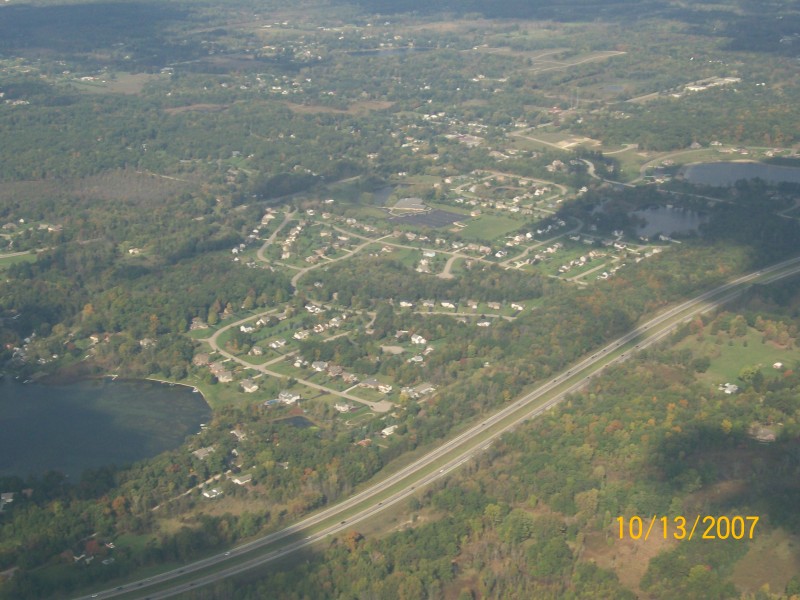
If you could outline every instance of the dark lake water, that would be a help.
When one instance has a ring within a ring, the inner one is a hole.
[[[634,216],[645,220],[646,224],[638,229],[638,234],[649,237],[660,233],[669,236],[687,233],[697,230],[699,226],[708,219],[704,216],[694,211],[677,208],[669,208],[665,206],[653,207],[633,212]]]
[[[201,424],[210,418],[212,412],[201,395],[184,386],[171,386],[155,382],[134,380],[88,380],[66,385],[50,386],[31,383],[22,385],[8,376],[0,382],[0,475],[38,475],[49,469],[61,471],[77,482],[84,469],[113,464],[120,466],[153,456],[180,445],[187,435],[198,432]]]
[[[800,168],[748,162],[721,162],[719,163],[700,163],[686,166],[682,172],[685,179],[692,183],[715,186],[729,186],[741,179],[748,179],[759,178],[772,183],[788,182],[793,183],[800,183]]]

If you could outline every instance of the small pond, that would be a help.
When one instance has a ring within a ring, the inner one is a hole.
[[[697,230],[701,224],[707,220],[706,216],[695,211],[666,206],[659,206],[636,211],[631,214],[636,218],[645,220],[645,225],[638,228],[638,235],[649,237],[659,234],[668,236],[686,234]]]

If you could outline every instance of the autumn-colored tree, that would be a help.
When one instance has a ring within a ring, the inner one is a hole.
[[[128,511],[128,501],[124,496],[120,495],[115,498],[112,502],[112,508],[114,512],[117,517],[121,517],[126,515]]]
[[[363,539],[363,536],[358,532],[354,530],[350,530],[343,536],[343,541],[351,553],[355,552],[358,547],[359,542]]]

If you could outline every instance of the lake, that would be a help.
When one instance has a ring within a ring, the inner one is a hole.
[[[707,220],[706,216],[691,210],[673,207],[658,206],[632,212],[633,217],[644,219],[645,225],[638,228],[637,233],[643,236],[650,237],[660,233],[667,236],[678,235],[695,231]]]
[[[686,166],[682,171],[683,177],[688,181],[696,184],[716,186],[729,186],[741,179],[748,179],[759,178],[771,183],[787,182],[792,183],[800,183],[800,168],[752,162],[721,162],[717,163],[699,163]]]
[[[186,436],[198,432],[201,424],[209,420],[212,412],[201,395],[190,388],[139,380],[88,380],[66,385],[21,384],[7,375],[0,383],[0,475],[39,475],[51,469],[65,473],[74,481],[78,481],[84,469],[114,464],[120,466],[151,457],[180,445]]]

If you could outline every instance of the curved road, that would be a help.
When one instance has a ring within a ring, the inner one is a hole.
[[[800,273],[800,256],[738,278],[666,310],[638,327],[573,365],[566,371],[475,425],[460,433],[411,463],[336,505],[329,507],[290,526],[230,550],[146,579],[132,582],[82,598],[109,598],[119,596],[158,599],[165,598],[206,585],[273,561],[348,528],[415,493],[416,489],[446,475],[489,447],[492,441],[524,421],[536,417],[556,405],[567,395],[583,387],[589,379],[608,366],[625,360],[631,352],[655,343],[671,333],[678,325],[700,313],[706,312],[742,293],[753,283],[768,283]],[[145,594],[145,589],[159,586]]]

